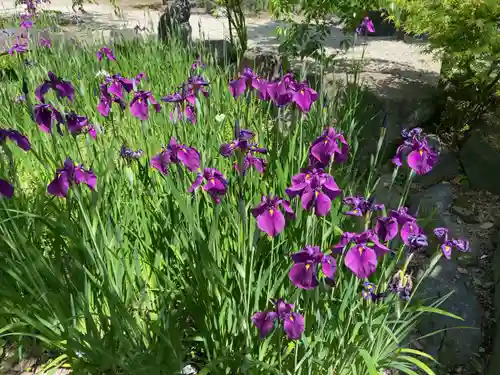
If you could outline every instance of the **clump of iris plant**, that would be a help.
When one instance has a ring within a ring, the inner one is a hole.
[[[265,338],[277,325],[282,324],[284,332],[289,340],[298,340],[304,331],[305,327],[305,319],[301,314],[291,311],[294,309],[294,305],[286,302],[282,299],[279,299],[274,302],[275,307],[275,311],[264,311],[255,313],[251,319],[256,328],[258,329],[260,338]]]
[[[341,194],[341,190],[337,185],[333,177],[331,176],[322,169],[311,168],[313,169],[304,169],[302,172],[292,177],[292,186],[286,189],[286,194],[292,198],[298,196],[301,198],[302,206],[305,210],[310,210],[314,208],[315,215],[320,216],[325,216],[330,212],[333,200],[334,200]]]
[[[99,62],[101,62],[104,57],[108,57],[106,58],[111,61],[116,61],[116,57],[114,56],[113,51],[109,48],[110,47],[104,46],[96,52],[96,56]]]
[[[345,256],[344,260],[346,267],[352,271],[358,278],[366,278],[372,275],[376,270],[378,262],[378,258],[382,257],[390,251],[390,249],[380,242],[380,241],[376,234],[372,230],[368,230],[361,233],[344,232],[338,244],[332,247],[332,251],[335,253],[340,253],[345,252]]]
[[[428,136],[423,133],[422,129],[416,128],[409,131],[405,129],[403,130],[402,135],[404,140],[403,144],[399,146],[394,157],[393,157],[392,162],[399,167],[403,165],[403,161],[405,158],[408,165],[416,174],[421,175],[429,173],[437,163],[438,159],[438,152],[430,145]]]
[[[203,185],[202,189],[208,193],[218,205],[221,201],[221,198],[225,195],[227,191],[227,187],[228,183],[223,174],[218,170],[214,168],[205,168],[202,174],[198,174],[195,180],[188,190],[188,192],[192,193],[196,191],[200,187]],[[205,182],[204,186],[203,184],[204,180]]]
[[[433,230],[435,235],[441,242],[440,248],[444,257],[447,259],[451,259],[452,251],[453,249],[457,250],[461,252],[470,252],[470,245],[469,241],[463,239],[459,239],[449,238],[449,229],[442,227],[438,227]]]
[[[49,79],[44,81],[42,84],[35,89],[35,96],[41,103],[45,103],[45,95],[49,90],[53,90],[59,99],[66,97],[69,101],[73,101],[75,92],[71,82],[62,79],[58,77],[53,73],[49,71],[48,74]]]
[[[256,219],[258,228],[272,237],[274,237],[284,230],[286,222],[285,216],[280,209],[284,209],[286,216],[290,219],[294,219],[295,215],[290,205],[290,202],[276,196],[263,196],[260,204],[256,207],[252,209],[252,214]]]
[[[242,157],[242,166],[238,165],[238,162],[235,162],[235,169],[244,176],[250,167],[254,167],[258,172],[263,173],[267,164],[266,160],[255,156],[255,154],[267,154],[267,149],[250,142],[254,138],[255,134],[252,131],[244,129],[240,129],[237,121],[235,127],[235,139],[229,143],[223,144],[220,147],[219,152],[224,157],[230,157],[236,152],[241,153]]]
[[[298,252],[291,255],[294,264],[289,272],[289,279],[299,288],[307,290],[313,289],[319,285],[317,273],[318,266],[321,265],[321,269],[324,276],[332,281],[336,270],[336,261],[332,256],[324,254],[318,246],[306,246],[305,248]]]
[[[156,99],[150,91],[139,90],[134,92],[134,95],[130,103],[130,113],[135,117],[143,121],[147,120],[149,117],[149,107],[151,104],[157,113],[161,110],[160,104],[158,103]]]
[[[336,128],[329,127],[324,133],[313,142],[309,151],[309,161],[310,165],[319,168],[325,168],[332,161],[336,163],[342,163],[347,160],[349,153],[349,146],[342,133],[337,132]]]
[[[39,127],[41,131],[47,133],[51,133],[53,124],[55,123],[57,127],[59,133],[62,134],[62,132],[60,129],[60,125],[63,121],[63,116],[55,107],[50,104],[38,104],[34,106],[34,113],[35,121]]]
[[[56,170],[55,177],[49,184],[46,191],[51,195],[54,195],[58,197],[67,197],[69,189],[72,185],[86,184],[90,190],[94,190],[96,183],[96,177],[92,170],[83,168],[83,165],[77,165],[69,158],[67,158],[62,168]]]
[[[159,171],[164,175],[168,175],[168,168],[170,164],[183,164],[188,170],[192,172],[200,168],[200,154],[195,148],[187,146],[183,144],[178,144],[175,138],[171,137],[170,141],[167,147],[164,147],[163,150],[152,158],[151,163],[152,167]]]

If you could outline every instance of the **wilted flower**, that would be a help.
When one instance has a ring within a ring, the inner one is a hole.
[[[375,232],[379,239],[383,242],[387,242],[393,239],[398,233],[398,224],[397,220],[393,217],[379,217],[376,219]]]
[[[111,49],[105,46],[96,52],[96,56],[99,62],[101,62],[105,55],[110,61],[116,61],[116,58],[113,53]]]
[[[22,95],[17,96],[14,100],[16,104],[21,104],[26,102],[26,98],[24,94],[20,94]]]
[[[349,146],[344,137],[343,134],[337,132],[334,128],[330,127],[319,137],[313,142],[309,150],[310,156],[310,162],[312,166],[324,168],[329,164],[332,159],[337,163],[341,163],[346,161],[349,153]]]
[[[365,216],[369,213],[375,211],[380,211],[384,209],[384,204],[375,204],[375,197],[373,196],[368,199],[361,196],[350,196],[343,199],[344,204],[348,205],[351,209],[343,214],[353,216]]]
[[[18,131],[13,129],[4,129],[0,128],[0,145],[1,147],[2,143],[6,141],[6,139],[9,139],[16,143],[18,147],[25,151],[30,151],[31,147],[30,143],[27,137],[23,135]]]
[[[385,297],[385,293],[380,293],[376,292],[377,287],[376,286],[376,285],[370,282],[365,282],[363,285],[363,289],[361,293],[364,299],[372,302],[376,302],[380,300]]]
[[[366,35],[369,33],[374,33],[375,31],[375,29],[372,21],[369,17],[365,17],[362,21],[360,25],[356,28],[356,33],[362,35]]]
[[[42,103],[44,103],[44,95],[51,89],[55,91],[58,98],[62,98],[67,97],[69,101],[73,101],[74,95],[74,89],[71,82],[58,78],[55,74],[49,71],[48,74],[49,80],[45,80],[43,84],[39,86],[35,89],[35,97]]]
[[[410,252],[419,251],[423,249],[428,246],[428,242],[427,237],[423,232],[424,231],[418,231],[420,232],[410,234],[408,237],[408,244],[410,251]]]
[[[130,103],[130,110],[131,114],[141,120],[147,120],[149,116],[149,105],[151,104],[158,113],[161,109],[159,104],[150,91],[145,91],[139,90],[134,93],[134,96]]]
[[[325,216],[330,212],[332,201],[338,197],[341,193],[340,189],[337,185],[333,177],[329,175],[321,169],[307,169],[292,177],[292,186],[285,190],[290,197],[301,196],[302,207],[306,210],[310,210],[314,207],[314,213],[318,216]]]
[[[270,311],[258,312],[253,315],[251,319],[253,323],[259,331],[260,337],[263,338],[269,334],[272,331],[276,324],[282,323],[284,332],[290,340],[298,340],[301,336],[304,330],[305,324],[304,317],[300,314],[292,311],[295,306],[286,302],[282,299],[280,299],[275,302],[275,311]]]
[[[134,160],[138,159],[143,155],[143,151],[142,149],[138,149],[137,151],[132,150],[134,149],[129,148],[124,145],[123,144],[120,150],[120,156],[125,159],[130,160]]]
[[[294,263],[289,273],[290,280],[298,287],[307,290],[315,288],[318,284],[317,271],[318,265],[321,265],[323,274],[329,279],[333,279],[336,269],[336,262],[334,258],[329,255],[325,255],[318,246],[306,246],[305,248],[291,256]]]
[[[178,144],[175,138],[171,137],[169,145],[163,149],[160,153],[154,156],[151,161],[152,166],[163,174],[167,176],[169,164],[182,164],[188,168],[192,172],[200,168],[200,154],[196,149],[182,144]]]
[[[61,131],[59,128],[59,124],[63,122],[63,118],[60,112],[50,104],[37,104],[34,108],[34,114],[35,120],[39,127],[41,131],[46,133],[50,133],[52,129],[52,126],[54,122],[58,125],[58,132],[61,133]]]
[[[410,131],[407,131],[402,134],[405,139],[403,144],[399,146],[394,157],[393,157],[392,162],[399,167],[403,165],[403,158],[406,157],[408,166],[418,174],[421,175],[429,173],[437,163],[438,159],[438,153],[429,145],[427,136],[425,136],[420,128],[416,128]]]
[[[94,127],[90,124],[87,117],[78,115],[73,112],[70,112],[65,115],[66,121],[67,126],[70,133],[76,135],[80,134],[84,132],[88,133],[93,139],[96,139],[96,131]]]
[[[214,168],[205,168],[203,174],[198,174],[195,180],[191,186],[188,190],[189,193],[196,191],[202,184],[205,179],[205,183],[202,189],[207,192],[214,200],[218,205],[220,202],[222,197],[226,194],[227,190],[227,181],[222,173],[218,170]]]
[[[443,254],[446,259],[451,259],[451,254],[453,249],[463,252],[470,252],[470,245],[469,241],[462,239],[449,239],[449,233],[448,229],[443,227],[439,227],[434,229],[434,233],[436,236],[442,243],[440,247]]]
[[[5,197],[9,199],[12,198],[14,191],[14,187],[8,181],[1,179],[0,180],[0,197]]]
[[[66,158],[63,168],[57,169],[55,177],[49,184],[47,190],[49,194],[61,197],[67,197],[69,188],[74,184],[86,184],[92,191],[95,187],[96,183],[96,177],[92,171],[84,169],[82,165],[76,165],[70,158]]]
[[[391,281],[388,286],[388,290],[399,295],[403,300],[408,301],[411,296],[413,285],[413,283],[410,275],[405,274],[401,269],[392,277]]]
[[[288,201],[278,197],[263,196],[260,204],[256,207],[252,209],[252,214],[257,220],[257,224],[258,228],[266,233],[270,236],[273,237],[280,233],[285,227],[285,217],[279,208],[283,208],[287,217],[291,219],[295,218],[295,215]]]
[[[28,42],[26,41],[17,40],[16,42],[12,44],[10,48],[8,50],[9,55],[14,55],[14,53],[20,54],[28,51]]]
[[[391,250],[382,244],[372,229],[358,234],[349,232],[344,232],[341,237],[340,242],[331,248],[334,253],[342,252],[346,248],[348,248],[345,257],[345,264],[357,277],[362,278],[368,277],[375,272],[378,263],[377,258],[379,256],[383,256]]]
[[[51,40],[48,38],[41,37],[39,41],[40,46],[47,48],[51,48],[52,46]]]

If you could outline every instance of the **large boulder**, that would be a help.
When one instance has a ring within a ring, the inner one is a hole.
[[[246,51],[240,61],[239,70],[241,71],[246,67],[250,68],[262,77],[268,79],[274,79],[279,77],[290,69],[286,61],[282,58],[274,51],[267,50],[255,47]]]
[[[495,194],[500,194],[500,174],[497,172],[500,171],[500,136],[493,131],[477,131],[473,133],[465,143],[460,152],[460,159],[471,186],[476,189],[485,190]]]

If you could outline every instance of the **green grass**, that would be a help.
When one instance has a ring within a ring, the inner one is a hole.
[[[335,200],[330,214],[319,219],[292,202],[297,216],[274,240],[259,232],[249,211],[259,203],[263,193],[284,196],[293,176],[306,165],[309,145],[335,118],[352,148],[347,163],[328,168],[345,195],[371,192],[375,177],[375,158],[371,171],[357,171],[356,135],[359,130],[359,93],[350,89],[323,103],[322,95],[305,117],[293,110],[291,124],[282,119],[291,117],[252,96],[234,100],[227,87],[234,72],[216,65],[211,56],[202,56],[207,66],[202,73],[210,82],[210,97],[198,99],[196,125],[183,122],[172,124],[168,117],[172,106],[163,102],[161,113],[150,112],[149,120],[142,122],[115,107],[107,120],[96,111],[101,69],[130,78],[143,71],[148,77],[139,87],[151,91],[157,99],[173,92],[189,77],[197,51],[185,50],[174,44],[165,47],[152,40],[142,43],[129,41],[114,50],[118,62],[98,62],[94,54],[100,46],[82,47],[58,44],[51,50],[36,49],[22,57],[34,63],[31,67],[16,62],[19,75],[1,86],[0,126],[17,129],[30,138],[33,150],[24,152],[5,142],[0,177],[15,183],[15,197],[0,200],[0,322],[4,322],[1,337],[28,337],[56,352],[53,367],[66,363],[76,374],[175,374],[190,360],[204,370],[200,374],[379,374],[382,369],[393,367],[412,375],[412,364],[430,371],[417,359],[426,353],[402,351],[407,336],[424,311],[439,312],[389,298],[385,303],[369,304],[360,297],[362,282],[343,266],[342,256],[337,259],[336,287],[322,285],[309,292],[297,289],[288,281],[289,255],[308,244],[318,245],[324,251],[337,242],[342,230],[361,230],[364,223],[342,216],[340,199]],[[100,130],[95,141],[89,137],[41,133],[31,116],[35,88],[46,79],[48,70],[73,83],[76,91],[74,103],[46,95],[57,108],[87,116]],[[186,192],[196,175],[172,164],[166,178],[150,167],[149,161],[171,137],[200,151],[202,167],[218,168],[228,179],[229,191],[218,206],[202,190],[193,195]],[[270,308],[270,299],[281,297],[296,304],[296,310],[306,316],[306,329],[302,341],[288,342],[278,330],[265,340],[260,340],[249,319],[254,312]],[[234,173],[233,160],[220,157],[219,145],[231,141],[234,123],[256,132],[258,143],[268,148],[266,174],[250,171],[243,180]],[[67,156],[95,172],[98,181],[94,192],[82,186],[72,186],[67,200],[47,195],[47,186]],[[383,288],[398,265],[403,249],[398,247],[396,259],[385,257],[372,280]],[[122,144],[145,151],[139,162],[128,164],[118,156]],[[27,104],[16,104],[13,99],[22,94],[23,81],[29,92]]]

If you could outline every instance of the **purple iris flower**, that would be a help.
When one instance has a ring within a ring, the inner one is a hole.
[[[13,43],[9,49],[8,50],[9,55],[14,55],[14,53],[20,54],[28,51],[28,42],[26,41],[17,40],[17,42]]]
[[[368,301],[375,302],[379,301],[380,300],[385,297],[385,293],[380,293],[376,292],[377,287],[376,286],[376,285],[370,282],[365,282],[363,285],[363,289],[361,293],[363,298]]]
[[[58,98],[62,98],[67,97],[69,101],[73,101],[74,97],[74,89],[71,82],[58,78],[55,74],[49,71],[48,74],[49,80],[45,80],[43,84],[39,86],[35,89],[35,97],[42,103],[44,103],[44,95],[51,89],[55,91]]]
[[[249,142],[255,135],[252,131],[244,129],[239,130],[237,124],[235,127],[235,139],[230,143],[226,144],[222,144],[219,151],[222,156],[227,157],[231,156],[235,151],[239,150],[244,153],[248,151],[265,154],[267,150]]]
[[[173,112],[170,112],[170,120],[174,122],[184,119],[194,124],[196,123],[196,115],[194,107],[191,103],[195,104],[195,98],[192,93],[183,90],[180,92],[174,93],[161,98],[162,101],[169,103],[173,103],[175,106]]]
[[[422,237],[415,237],[418,236],[424,235],[423,231],[417,223],[416,218],[408,213],[408,207],[402,207],[397,210],[389,210],[389,216],[396,219],[400,227],[400,235],[403,241],[407,246],[411,246],[410,241],[410,237],[414,245],[416,245],[421,241]]]
[[[300,111],[304,113],[308,113],[313,103],[318,100],[319,95],[316,91],[308,86],[307,81],[300,83],[294,82],[290,85],[291,97],[292,102],[296,104]]]
[[[127,160],[136,160],[140,158],[143,154],[143,150],[141,149],[137,149],[139,150],[135,151],[132,149],[123,145],[120,150],[120,156],[123,158]]]
[[[197,190],[202,184],[205,179],[205,183],[202,189],[207,192],[214,200],[218,205],[220,202],[222,197],[226,194],[228,185],[227,181],[222,173],[218,170],[214,168],[205,168],[203,174],[198,174],[195,180],[191,186],[187,191],[191,193]]]
[[[292,73],[287,73],[279,79],[272,82],[268,82],[266,86],[266,90],[269,97],[276,105],[280,107],[288,105],[293,99],[294,90],[292,89],[292,85],[297,84],[296,80],[294,78]]]
[[[312,143],[309,152],[311,165],[326,167],[330,162],[332,160],[337,163],[342,163],[347,160],[349,152],[349,146],[344,137],[343,134],[337,132],[333,127],[329,127],[326,131]]]
[[[391,281],[388,286],[388,290],[393,293],[397,294],[402,300],[409,301],[411,297],[413,286],[413,284],[411,276],[403,273],[404,272],[400,270],[392,277]]]
[[[253,315],[251,319],[253,323],[259,331],[260,338],[265,338],[273,329],[276,325],[282,323],[284,332],[290,340],[298,340],[304,331],[305,325],[304,317],[300,314],[292,311],[295,306],[286,302],[282,299],[278,299],[275,303],[275,311],[268,311],[258,312]]]
[[[332,201],[338,197],[341,193],[340,189],[337,185],[333,177],[329,175],[321,169],[307,169],[292,177],[292,186],[285,190],[289,197],[301,196],[302,207],[306,210],[310,210],[314,207],[314,213],[318,216],[326,216],[331,210]]]
[[[92,124],[89,124],[89,121],[87,117],[78,115],[73,112],[70,112],[65,115],[66,119],[66,123],[69,131],[71,134],[76,135],[83,133],[87,133],[94,139],[96,139],[96,131]]]
[[[258,78],[259,78],[257,74],[253,72],[250,68],[246,67],[238,78],[229,82],[229,89],[231,93],[235,99],[242,95],[246,89],[258,89],[261,87],[257,83]]]
[[[274,237],[280,233],[285,227],[285,217],[279,208],[282,208],[285,212],[286,215],[290,220],[296,217],[290,205],[290,202],[279,197],[263,196],[260,204],[256,207],[252,209],[252,214],[256,219],[258,228],[272,237]]]
[[[235,168],[238,173],[242,173],[243,176],[245,176],[247,171],[252,167],[260,173],[264,173],[265,169],[267,165],[267,161],[265,159],[257,157],[253,155],[253,151],[249,150],[243,159],[243,168],[239,168],[238,162],[233,163]]]
[[[380,240],[385,243],[393,239],[398,233],[399,227],[398,229],[398,224],[397,220],[393,217],[379,217],[376,219],[375,232]]]
[[[133,88],[133,84],[132,80],[123,77],[119,74],[115,74],[109,77],[106,77],[104,85],[105,83],[108,93],[120,99],[124,100],[124,91],[130,93]]]
[[[99,62],[101,62],[105,55],[110,61],[116,61],[116,58],[110,48],[105,46],[96,52],[96,56]]]
[[[9,199],[12,198],[12,197],[14,193],[14,187],[8,181],[1,179],[0,180],[0,197],[5,197]]]
[[[178,144],[175,138],[171,137],[169,145],[163,149],[160,153],[154,156],[151,161],[152,166],[166,176],[168,173],[168,168],[169,164],[183,164],[188,170],[192,172],[200,168],[200,154],[195,148],[187,146],[183,144]]]
[[[440,247],[443,254],[446,259],[451,259],[452,250],[455,249],[461,252],[470,252],[470,245],[469,241],[462,239],[449,239],[449,233],[448,229],[443,227],[439,227],[434,229],[434,233],[436,236],[442,243]]]
[[[403,165],[403,160],[406,156],[407,165],[418,174],[421,175],[429,173],[437,163],[438,159],[438,154],[434,148],[429,145],[427,136],[422,133],[422,129],[416,128],[409,131],[404,131],[402,134],[404,138],[404,143],[397,148],[396,155],[393,157],[392,162],[399,167]]]
[[[369,17],[365,17],[362,21],[360,25],[356,28],[356,33],[360,35],[366,35],[369,33],[374,33],[375,31],[374,25],[372,21]]]
[[[108,91],[108,87],[107,83],[105,83],[100,85],[100,93],[99,102],[97,106],[97,110],[102,116],[107,117],[111,111],[111,107],[112,103],[117,103],[123,111],[125,109],[126,105],[125,101],[117,96],[112,94]]]
[[[202,61],[201,56],[198,56],[198,57],[192,65],[191,68],[193,70],[201,69],[205,69],[206,67],[205,63]]]
[[[31,147],[30,143],[27,137],[22,134],[18,131],[13,129],[4,129],[0,128],[0,145],[8,139],[9,139],[16,143],[18,147],[25,151],[30,151]]]
[[[143,121],[148,119],[149,115],[149,105],[151,104],[158,113],[161,110],[160,105],[150,91],[146,91],[140,90],[135,92],[133,97],[130,103],[130,111],[132,115]]]
[[[344,213],[345,215],[352,216],[365,216],[369,213],[375,211],[380,211],[384,209],[384,204],[374,204],[375,199],[372,195],[368,200],[361,196],[350,196],[344,198],[343,202],[350,207],[350,210]]]
[[[349,232],[344,232],[341,237],[340,242],[336,245],[332,247],[332,252],[335,253],[343,252],[347,247],[347,251],[345,257],[345,265],[359,278],[367,278],[375,272],[378,262],[377,257],[383,256],[391,250],[381,243],[374,231],[369,230],[358,234]]]
[[[41,37],[39,41],[40,46],[51,49],[52,45],[51,40],[48,38]]]
[[[50,104],[37,104],[34,108],[34,112],[35,120],[39,127],[41,131],[46,133],[50,133],[52,129],[52,126],[54,122],[58,125],[58,132],[61,133],[59,126],[63,121],[63,118],[60,112]]]
[[[194,105],[194,98],[201,92],[203,96],[208,97],[210,93],[206,90],[210,83],[202,76],[200,75],[190,76],[186,86],[186,90],[189,94],[187,96],[188,101],[190,101],[190,104]]]
[[[319,284],[317,276],[317,271],[318,265],[321,265],[323,274],[329,279],[333,279],[336,269],[336,262],[334,258],[329,255],[325,255],[318,246],[306,246],[305,248],[291,256],[294,263],[289,273],[289,279],[298,287],[307,290],[313,289]]]
[[[21,15],[21,21],[19,27],[27,29],[29,29],[33,27],[33,22],[31,18],[31,15]]]
[[[73,184],[85,184],[92,190],[94,190],[96,183],[96,177],[92,171],[84,169],[82,165],[76,165],[70,158],[66,158],[63,168],[57,169],[55,177],[49,184],[47,190],[48,193],[59,197],[67,197],[69,189]]]

